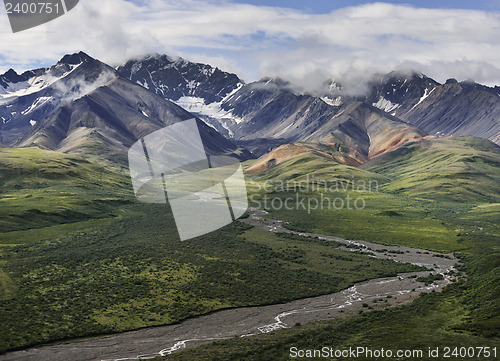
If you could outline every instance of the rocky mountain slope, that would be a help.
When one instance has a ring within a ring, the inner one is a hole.
[[[365,101],[415,126],[432,135],[443,136],[469,135],[489,139],[500,145],[500,88],[496,87],[492,88],[470,81],[458,82],[454,79],[450,79],[444,84],[440,84],[422,74],[414,72],[404,73],[392,72],[371,83],[371,90]]]
[[[4,112],[10,112],[10,116],[2,125],[0,132],[3,144],[10,146],[38,146],[45,149],[74,153],[94,159],[109,166],[126,164],[126,155],[129,147],[142,137],[154,131],[174,123],[195,117],[177,105],[118,75],[115,70],[83,53],[64,57],[58,64],[53,67],[23,74],[17,78],[4,76],[3,98],[0,107]],[[199,130],[206,148],[211,154],[223,154],[235,156],[239,159],[246,159],[251,156],[248,152],[241,150],[230,140],[223,137],[215,130],[198,119]]]
[[[426,134],[438,136],[469,135],[486,138],[500,144],[500,87],[491,88],[469,81],[459,83],[452,79],[442,84],[420,73],[412,71],[402,71],[376,76],[366,84],[368,91],[365,95],[351,96],[343,93],[341,84],[334,81],[325,81],[324,97],[297,93],[286,80],[267,78],[246,85],[236,75],[222,72],[210,66],[172,59],[165,56],[155,56],[129,62],[117,69],[121,74],[162,96],[173,101],[197,115],[224,135],[252,149],[258,156],[283,144],[304,141],[322,141],[328,138],[354,145],[366,155],[373,156],[406,140]],[[381,127],[397,129],[388,133],[386,139],[377,139],[371,144],[370,136],[353,120],[362,117],[381,119],[395,127]]]
[[[0,143],[7,145],[14,145],[41,120],[55,111],[61,106],[81,97],[87,94],[108,82],[116,76],[114,69],[103,63],[82,53],[64,56],[55,66],[27,71],[19,76],[13,69],[0,76]]]

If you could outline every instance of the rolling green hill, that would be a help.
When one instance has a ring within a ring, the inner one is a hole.
[[[375,179],[381,182],[388,182],[388,177],[352,166],[344,164],[323,155],[315,153],[305,153],[296,156],[267,170],[259,174],[258,178],[267,181],[295,181],[299,182],[308,179],[317,181],[324,180],[328,181],[332,179],[345,179],[343,180],[362,179],[366,180]]]
[[[443,139],[431,140],[414,143],[409,143],[392,152],[382,155],[363,165],[363,169],[388,177],[392,181],[384,188],[390,192],[407,194],[437,200],[451,200],[478,202],[500,202],[500,147],[493,143],[484,139],[461,136]]]
[[[0,232],[41,228],[56,224],[78,222],[91,219],[111,217],[115,216],[118,206],[132,201],[133,194],[128,177],[108,171],[103,168],[78,157],[32,147],[30,148],[0,148]]]

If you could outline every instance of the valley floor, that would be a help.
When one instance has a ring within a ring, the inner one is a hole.
[[[458,260],[452,256],[408,247],[384,246],[367,242],[351,241],[337,237],[315,234],[301,233],[302,237],[312,237],[357,247],[345,248],[355,252],[363,251],[381,259],[392,259],[399,262],[407,262],[429,269],[425,271],[403,273],[393,277],[379,278],[357,283],[340,292],[275,305],[229,309],[189,319],[174,325],[144,329],[99,339],[48,346],[9,353],[0,357],[0,361],[64,361],[111,360],[116,361],[142,359],[168,355],[180,350],[219,340],[229,339],[236,336],[249,337],[315,321],[351,316],[358,313],[375,309],[379,310],[408,303],[423,293],[439,290],[444,286],[456,280],[454,266]],[[265,212],[254,210],[244,222],[272,232],[299,233],[286,230],[280,221],[274,221],[261,217]],[[443,276],[430,282],[426,279],[430,274]]]

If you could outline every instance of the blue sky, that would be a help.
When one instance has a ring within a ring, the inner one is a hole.
[[[315,13],[327,13],[333,10],[349,6],[354,6],[368,3],[372,3],[375,1],[349,0],[306,0],[302,1],[298,0],[233,0],[230,2],[239,3],[243,3],[266,6],[288,7]],[[473,9],[489,11],[500,11],[500,1],[496,0],[446,0],[442,1],[422,0],[406,0],[396,1],[392,1],[383,1],[387,3],[403,5],[411,5],[417,7],[433,8],[437,9],[442,8],[469,9]]]
[[[189,60],[212,64],[224,70],[236,73],[246,81],[253,81],[264,76],[281,76],[306,88],[312,88],[330,78],[354,84],[376,72],[387,72],[399,69],[414,69],[441,81],[451,77],[463,80],[470,78],[487,85],[500,84],[500,0],[452,1],[416,0],[376,2],[352,0],[285,0],[108,0],[101,2],[90,0],[81,0],[78,6],[66,15],[45,25],[16,34],[11,33],[4,10],[0,5],[0,74],[11,67],[18,71],[55,64],[64,54],[81,51],[112,65],[117,65],[131,58],[137,58],[154,52],[183,57]]]

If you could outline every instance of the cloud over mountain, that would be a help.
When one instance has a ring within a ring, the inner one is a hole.
[[[19,34],[10,34],[7,22],[0,23],[1,42],[0,47],[1,71],[13,66],[20,70],[37,64],[44,65],[69,52],[83,50],[109,63],[118,63],[135,56],[149,52],[179,54],[194,60],[213,63],[223,69],[240,73],[248,81],[267,75],[284,77],[306,90],[316,88],[326,77],[340,80],[355,90],[366,77],[376,72],[386,72],[400,68],[412,68],[423,72],[440,81],[453,77],[463,80],[469,78],[491,85],[500,83],[500,41],[497,35],[500,31],[500,13],[473,10],[429,9],[383,3],[374,3],[335,10],[326,14],[313,14],[293,9],[232,3],[227,1],[175,0],[149,0],[132,2],[123,0],[109,0],[104,2],[83,2],[68,15],[45,25]]]

